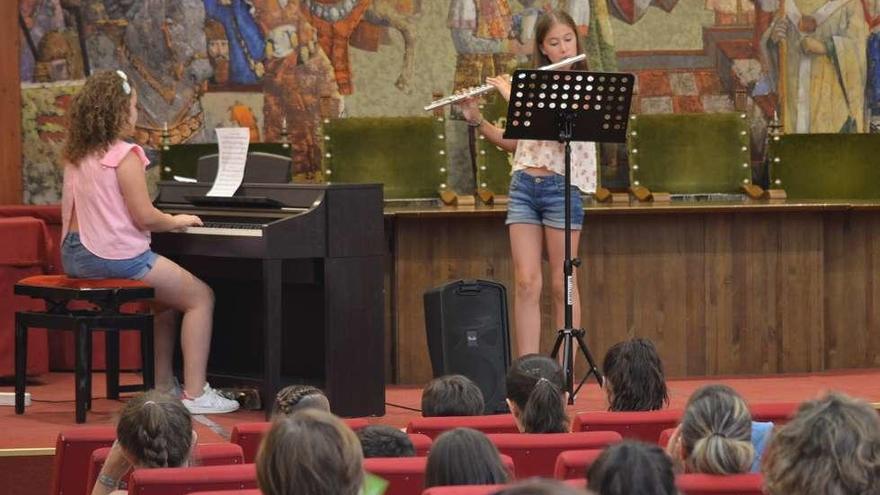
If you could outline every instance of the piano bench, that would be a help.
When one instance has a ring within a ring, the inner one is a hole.
[[[46,311],[16,311],[15,324],[15,414],[23,414],[27,364],[27,332],[29,328],[42,328],[75,332],[75,347],[76,423],[83,423],[86,419],[86,411],[91,408],[92,331],[105,331],[106,355],[107,395],[109,399],[119,399],[119,393],[154,388],[153,353],[153,313],[122,312],[121,307],[124,303],[141,302],[154,298],[154,289],[140,281],[125,279],[77,279],[59,275],[39,275],[25,278],[14,284],[14,294],[43,299],[46,305]],[[119,332],[123,330],[140,330],[141,341],[143,385],[119,386]],[[72,309],[67,306],[73,302],[79,307],[92,307],[87,309]]]

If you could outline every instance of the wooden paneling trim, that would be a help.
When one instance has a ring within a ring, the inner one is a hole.
[[[5,0],[0,3],[0,60],[3,60],[3,69],[0,78],[0,113],[2,117],[0,126],[0,204],[20,204],[22,200],[22,172],[21,168],[22,150],[21,115],[21,95],[19,75],[20,30],[18,24],[18,0]]]

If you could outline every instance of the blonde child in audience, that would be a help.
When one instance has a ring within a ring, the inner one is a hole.
[[[191,415],[179,399],[157,391],[150,391],[128,401],[122,410],[117,425],[117,440],[113,445],[91,492],[92,495],[125,494],[124,487],[120,482],[124,475],[134,468],[181,467],[189,464],[192,449],[196,442],[196,434],[192,427]]]
[[[830,393],[823,398],[803,403],[792,420],[778,429],[771,439],[762,468],[764,474],[766,491],[769,495],[875,495],[880,494],[880,416],[868,403],[839,393]]]
[[[723,475],[749,472],[755,456],[755,450],[751,442],[752,424],[751,415],[745,401],[730,387],[723,385],[708,385],[699,389],[689,398],[681,423],[670,438],[667,451],[680,470],[691,473],[699,473]]]

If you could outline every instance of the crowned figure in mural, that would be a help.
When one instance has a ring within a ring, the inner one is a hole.
[[[172,144],[190,141],[201,142],[206,140],[203,110],[200,99],[212,71],[206,55],[206,42],[204,30],[205,12],[202,0],[92,0],[85,2],[87,51],[92,69],[123,70],[137,91],[139,115],[134,137],[136,141],[154,149],[161,145],[163,133],[167,132]]]
[[[218,26],[211,24],[211,21],[220,24],[227,41],[225,48],[226,54],[226,83],[238,85],[257,84],[264,74],[264,35],[251,12],[253,2],[249,0],[204,0],[206,34],[210,35],[209,43],[217,38],[219,31]],[[222,59],[214,56],[213,61],[222,65]],[[215,42],[215,52],[224,48]],[[224,78],[221,72],[220,79]]]
[[[322,99],[334,102],[339,107],[340,96],[334,77],[334,69],[318,42],[316,30],[303,14],[299,0],[252,0],[256,19],[266,36],[266,51],[265,74],[263,78],[264,104],[264,137],[267,142],[280,142],[285,124],[292,150],[293,172],[305,179],[312,179],[320,169],[321,155],[317,132],[320,126]]]
[[[862,2],[858,0],[779,0],[776,19],[764,35],[765,57],[770,61],[771,77],[775,81],[785,131],[801,133],[845,133],[866,131],[866,116],[865,94],[867,70],[866,50],[869,31]]]

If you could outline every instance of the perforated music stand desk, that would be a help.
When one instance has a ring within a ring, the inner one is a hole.
[[[602,386],[603,379],[585,342],[585,329],[573,329],[573,293],[571,286],[574,266],[580,266],[580,260],[571,256],[570,234],[571,230],[570,192],[571,141],[610,142],[625,143],[635,76],[631,74],[574,71],[516,70],[511,81],[511,92],[504,138],[555,141],[564,142],[565,210],[565,229],[564,292],[566,296],[564,328],[558,330],[551,356],[555,359],[563,346],[563,368],[570,405],[574,403],[575,394],[592,374]],[[589,370],[576,389],[574,389],[572,348],[575,340],[588,363]]]

